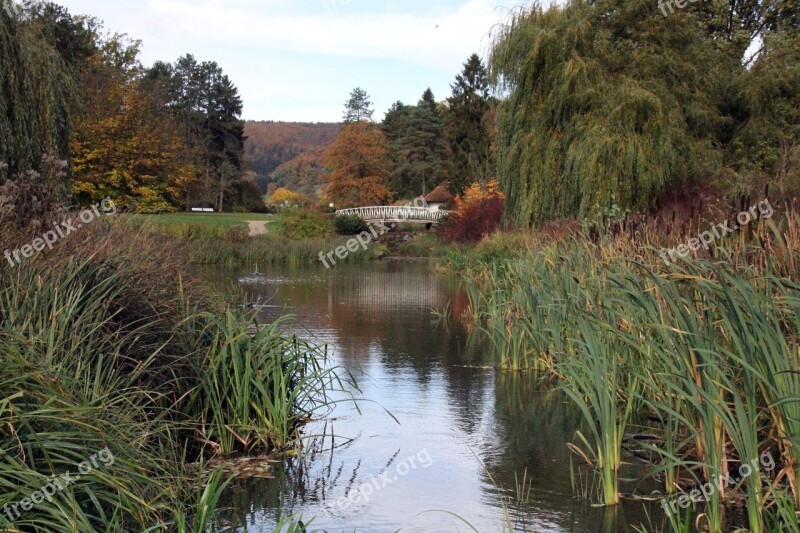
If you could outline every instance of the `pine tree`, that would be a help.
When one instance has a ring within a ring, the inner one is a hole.
[[[401,198],[410,198],[419,193],[414,181],[414,177],[410,172],[406,163],[408,156],[407,139],[410,134],[410,124],[414,106],[407,106],[399,101],[394,103],[386,114],[382,127],[384,133],[389,145],[389,156],[391,163],[391,175],[389,179],[389,185],[392,191]]]
[[[452,153],[453,167],[450,183],[453,192],[459,194],[470,184],[476,182],[486,183],[494,175],[494,162],[492,154],[492,140],[487,123],[490,109],[489,83],[486,68],[477,54],[473,54],[464,65],[463,72],[457,76],[456,81],[452,86],[452,95],[448,100],[445,122],[448,143]]]
[[[436,101],[432,91],[428,88],[416,106],[404,106],[400,103],[394,104],[387,114],[383,127],[390,142],[392,166],[391,181],[394,192],[408,198],[429,192],[439,184],[447,180],[449,173],[449,153]]]
[[[345,111],[343,115],[343,120],[345,124],[349,124],[362,121],[371,121],[374,113],[372,108],[372,104],[366,91],[357,86],[352,92],[349,99],[345,104]]]
[[[216,62],[199,62],[191,55],[186,55],[171,66],[159,62],[145,74],[146,78],[159,79],[169,93],[168,105],[181,125],[186,143],[196,158],[198,167],[203,169],[203,186],[190,191],[190,202],[204,202],[215,205],[220,212],[231,202],[226,202],[226,197],[241,188],[244,147],[244,121],[240,120],[243,104],[237,88]]]

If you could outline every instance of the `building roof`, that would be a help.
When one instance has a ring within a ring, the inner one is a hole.
[[[446,182],[440,185],[429,194],[425,197],[425,201],[429,203],[447,203],[453,201],[453,195],[449,191],[447,187],[447,183]]]

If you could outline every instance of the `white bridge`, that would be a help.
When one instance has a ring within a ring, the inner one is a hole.
[[[336,211],[336,215],[349,216],[355,215],[366,221],[426,223],[438,223],[448,215],[450,211],[438,210],[433,210],[422,207],[394,206],[377,206],[373,207],[366,207],[346,209]]]

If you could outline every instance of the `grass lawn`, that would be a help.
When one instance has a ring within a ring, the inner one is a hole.
[[[256,221],[277,222],[280,216],[273,216],[262,214],[220,213],[178,213],[174,214],[154,215],[131,215],[150,223],[156,224],[167,229],[170,227],[192,225],[204,225],[227,229],[236,225],[247,226],[249,221]]]

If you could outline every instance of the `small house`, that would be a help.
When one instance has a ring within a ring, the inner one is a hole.
[[[427,202],[430,211],[436,211],[440,210],[445,206],[449,204],[453,201],[454,197],[449,191],[447,186],[447,182],[440,185],[425,197],[425,201]]]

